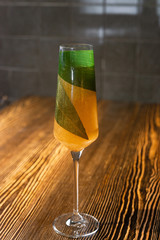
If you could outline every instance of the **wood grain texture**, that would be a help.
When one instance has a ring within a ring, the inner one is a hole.
[[[160,105],[154,104],[150,105],[123,103],[100,101],[98,105],[100,133],[99,139],[85,150],[80,161],[80,211],[90,213],[99,219],[101,227],[96,235],[83,239],[110,240],[120,240],[124,239],[129,240],[160,240]],[[54,139],[53,134],[53,122],[55,101],[51,98],[28,97],[20,100],[12,105],[4,109],[0,113],[0,239],[3,240],[48,240],[67,239],[56,234],[52,228],[52,221],[59,215],[63,213],[72,211],[72,203],[73,199],[72,192],[73,179],[72,174],[72,160],[69,151]]]

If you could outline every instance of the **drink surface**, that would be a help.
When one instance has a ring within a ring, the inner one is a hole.
[[[56,101],[56,105],[54,125],[54,134],[57,139],[72,151],[79,151],[83,149],[97,139],[98,135],[97,105],[95,85],[94,61],[93,54],[93,50],[74,50],[70,51],[61,51],[59,57],[59,66],[58,81]]]

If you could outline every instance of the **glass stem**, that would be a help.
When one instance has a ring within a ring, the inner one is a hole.
[[[73,152],[72,150],[71,154],[73,159],[74,169],[74,181],[73,196],[74,200],[73,198],[73,217],[75,221],[79,221],[81,218],[80,214],[79,213],[79,160],[83,151],[84,150],[77,152]]]
[[[74,196],[73,207],[73,214],[76,215],[79,213],[79,160],[73,160],[74,168],[74,188],[73,192]]]

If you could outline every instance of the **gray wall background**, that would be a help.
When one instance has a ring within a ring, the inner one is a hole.
[[[96,70],[97,92],[99,98],[115,100],[152,102],[160,102],[160,0],[62,0],[25,0],[11,0],[0,0],[0,96],[7,95],[12,100],[28,95],[42,95],[55,96],[56,92],[58,61],[58,46],[62,43],[76,42],[89,43],[94,44]]]

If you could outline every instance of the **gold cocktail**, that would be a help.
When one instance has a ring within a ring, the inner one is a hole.
[[[59,59],[58,82],[57,88],[56,105],[54,125],[54,137],[71,150],[71,152],[74,164],[74,206],[72,214],[64,214],[56,219],[55,220],[53,226],[55,231],[63,236],[75,238],[86,236],[88,236],[94,233],[98,230],[99,226],[98,220],[87,214],[79,213],[78,206],[78,201],[79,191],[78,187],[79,175],[79,159],[84,148],[85,148],[98,138],[97,103],[95,81],[93,46],[86,44],[77,44],[75,45],[66,45],[60,46]]]

